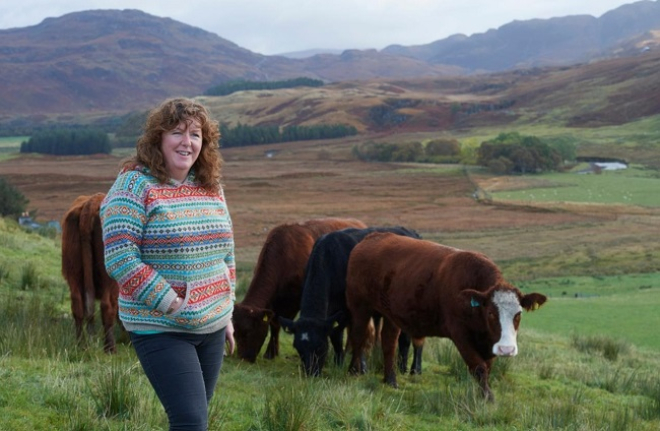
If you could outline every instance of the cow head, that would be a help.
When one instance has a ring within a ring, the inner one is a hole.
[[[492,346],[492,354],[498,356],[514,356],[518,354],[517,334],[521,318],[522,309],[529,311],[535,310],[547,301],[547,297],[538,293],[531,293],[524,295],[515,287],[504,285],[498,285],[484,292],[473,290],[465,290],[461,292],[464,307],[469,310],[471,326],[478,325],[479,331],[488,333],[489,342]]]
[[[319,376],[326,361],[328,350],[328,338],[333,327],[337,320],[334,316],[326,320],[302,318],[295,322],[291,320],[280,317],[279,321],[281,325],[286,331],[294,334],[294,342],[293,344],[299,355],[304,369],[308,376]]]
[[[327,356],[328,346],[328,336],[332,326],[321,320],[300,318],[296,323],[289,319],[279,318],[280,323],[286,331],[294,334],[294,342],[293,344],[299,355],[304,369],[308,376],[319,376]]]
[[[236,342],[238,357],[249,362],[255,362],[258,354],[267,336],[270,323],[274,317],[273,311],[239,304],[235,304],[232,320],[234,327],[234,337]]]

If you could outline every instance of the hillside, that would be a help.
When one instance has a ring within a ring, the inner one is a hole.
[[[622,124],[642,118],[660,114],[660,52],[650,51],[636,56],[611,59],[584,65],[557,68],[540,68],[466,77],[448,77],[409,79],[384,79],[335,83],[318,88],[300,88],[272,91],[245,91],[222,97],[205,97],[200,100],[208,105],[221,121],[231,124],[270,125],[337,123],[351,124],[361,132],[392,133],[440,130],[454,131],[481,126],[504,126],[544,122],[573,127],[593,127]]]
[[[660,2],[645,0],[625,5],[608,12],[598,18],[588,15],[581,15],[511,22],[498,28],[469,36],[459,34],[423,45],[409,46],[393,45],[385,48],[383,52],[411,57],[434,64],[453,65],[471,72],[492,72],[520,68],[567,65],[607,57],[627,41],[651,30],[660,28]]]
[[[137,10],[97,10],[73,13],[46,20],[35,26],[0,31],[0,99],[6,102],[0,106],[0,128],[29,127],[54,123],[107,123],[115,117],[146,108],[169,96],[196,96],[211,86],[232,79],[277,80],[306,76],[334,83],[358,81],[377,86],[381,80],[404,80],[435,79],[465,91],[463,78],[470,72],[507,73],[516,68],[544,79],[545,74],[538,75],[538,67],[585,63],[610,57],[634,57],[642,51],[655,52],[657,44],[656,31],[660,30],[660,7],[658,2],[646,0],[619,7],[600,17],[574,16],[513,22],[485,33],[470,36],[458,35],[425,45],[408,47],[392,46],[382,50],[347,50],[339,54],[319,54],[303,58],[291,58],[256,54],[214,34],[168,18],[155,17]],[[481,98],[484,88],[496,89],[501,87],[501,77],[497,74],[476,77],[478,91],[468,99]],[[441,117],[436,124],[446,124],[442,110],[435,110],[429,115]],[[510,78],[506,88],[510,88],[519,80]]]
[[[455,68],[444,68],[408,58],[396,59],[394,55],[371,52],[348,52],[338,56],[320,55],[314,60],[298,60],[275,56],[269,57],[253,53],[212,33],[166,18],[160,18],[135,10],[97,10],[67,14],[58,18],[50,18],[35,26],[0,31],[0,60],[3,65],[0,69],[0,99],[13,102],[0,105],[0,121],[4,122],[22,115],[25,121],[38,122],[51,114],[57,114],[60,121],[70,121],[69,115],[85,113],[107,114],[111,112],[120,113],[143,108],[172,95],[194,96],[221,82],[234,79],[271,80],[307,76],[333,81],[349,78],[370,78],[380,76],[434,76]]]

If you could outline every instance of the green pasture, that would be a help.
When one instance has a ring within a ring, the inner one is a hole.
[[[633,166],[626,169],[611,171],[603,171],[599,174],[574,172],[564,173],[551,173],[528,176],[528,185],[526,189],[505,191],[490,193],[495,200],[518,201],[529,203],[538,202],[570,202],[631,205],[651,207],[660,207],[660,177],[656,171],[644,169],[638,166]]]
[[[15,136],[13,137],[0,137],[0,160],[10,158],[14,154],[19,153],[21,143],[29,138],[29,136]]]
[[[596,335],[623,340],[637,346],[660,350],[660,273],[632,274],[604,277],[579,277],[540,279],[519,284],[524,292],[540,292],[550,297],[549,301],[535,313],[525,313],[522,325],[527,328],[568,337],[577,335],[584,336],[592,336]]]
[[[520,354],[514,358],[497,359],[490,382],[497,402],[485,403],[452,342],[430,337],[425,344],[422,376],[399,375],[399,390],[382,384],[382,357],[377,349],[371,355],[367,374],[360,376],[349,376],[345,366],[327,365],[322,378],[310,379],[300,373],[299,362],[289,334],[280,335],[281,356],[271,361],[259,357],[256,364],[246,364],[233,357],[226,357],[216,394],[211,403],[210,430],[434,430],[438,429],[475,430],[656,430],[660,425],[660,386],[657,373],[660,342],[658,331],[660,273],[622,275],[610,277],[579,277],[537,278],[517,284],[526,292],[537,291],[550,295],[550,301],[536,312],[524,314],[519,340]],[[60,274],[60,241],[25,232],[13,221],[0,218],[0,364],[0,430],[165,430],[165,416],[128,342],[120,341],[117,355],[103,355],[100,335],[85,349],[76,345],[66,284]],[[254,262],[239,262],[239,300],[248,284]],[[545,265],[545,259],[534,259],[535,265]]]
[[[21,149],[20,148],[21,143],[28,140],[30,136],[15,136],[11,137],[0,137],[0,150],[8,149],[15,150]]]

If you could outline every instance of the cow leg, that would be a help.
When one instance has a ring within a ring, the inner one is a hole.
[[[101,315],[104,331],[104,351],[107,353],[115,353],[116,349],[114,333],[114,326],[116,315],[116,310],[111,301],[111,291],[110,293],[111,286],[104,286],[100,307],[101,311]]]
[[[384,317],[381,333],[381,343],[384,361],[384,382],[395,388],[398,388],[396,376],[395,360],[397,347],[397,343],[400,333],[400,329],[392,323],[389,319]]]
[[[400,372],[405,374],[407,372],[407,368],[409,353],[411,342],[411,337],[406,333],[402,331],[399,336],[398,341],[398,368]]]
[[[344,351],[343,347],[344,331],[345,328],[342,326],[338,326],[331,331],[330,338],[333,348],[335,355],[335,364],[340,366],[343,365],[344,359]]]
[[[266,350],[264,354],[264,358],[269,359],[274,359],[279,353],[279,337],[280,327],[278,319],[272,319],[270,326],[270,338]]]
[[[487,401],[494,401],[494,397],[488,382],[489,378],[489,374],[488,367],[486,363],[482,363],[473,368],[470,366],[470,371],[478,382],[482,390],[483,394]]]
[[[84,321],[83,311],[84,307],[82,298],[79,293],[81,291],[75,286],[71,286],[71,305],[72,313],[74,320],[77,342],[81,344],[84,340],[84,335],[83,331]]]
[[[349,373],[354,374],[364,374],[366,371],[366,366],[364,359],[364,350],[370,319],[370,312],[356,312],[352,310],[352,321],[349,327],[349,342],[351,347],[352,353],[351,361],[349,365]]]
[[[419,339],[413,339],[412,344],[413,342],[413,362],[411,366],[410,373],[412,375],[422,375],[422,357],[424,342],[424,338]]]
[[[457,338],[452,338],[453,340],[457,339],[466,341],[455,343],[458,350],[467,365],[470,372],[478,382],[483,394],[487,401],[494,401],[494,397],[489,384],[489,362],[483,359],[479,354],[469,343],[469,338],[468,334],[464,334],[464,336]]]

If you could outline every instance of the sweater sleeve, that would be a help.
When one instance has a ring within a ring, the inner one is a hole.
[[[142,262],[140,246],[147,217],[145,207],[145,198],[148,187],[141,174],[133,171],[120,174],[102,204],[100,214],[102,225],[104,246],[105,264],[108,274],[118,282],[122,294],[144,303],[148,307],[166,313],[177,295],[168,282],[152,267]]]
[[[226,255],[224,260],[227,267],[229,271],[230,278],[231,292],[231,297],[234,302],[236,299],[236,273],[235,250],[235,246],[233,232],[233,224],[230,218],[231,230],[232,234],[230,239],[231,243],[231,249]],[[220,192],[222,201],[224,202],[226,207],[226,201],[223,188]],[[229,214],[229,211],[226,212]]]

